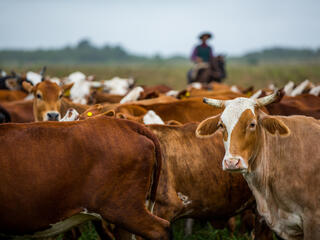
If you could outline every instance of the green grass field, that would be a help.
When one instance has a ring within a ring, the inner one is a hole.
[[[160,63],[158,64],[137,64],[115,65],[47,65],[48,69],[47,74],[51,76],[63,77],[75,71],[81,71],[87,75],[95,75],[97,80],[109,79],[115,76],[126,77],[132,76],[137,80],[137,84],[151,85],[160,84],[165,84],[176,89],[183,89],[186,85],[186,74],[191,65],[189,64],[180,64]],[[228,77],[224,82],[231,85],[234,84],[245,87],[252,85],[256,88],[265,87],[270,83],[274,83],[280,88],[290,80],[297,83],[302,81],[308,79],[315,83],[320,83],[320,63],[273,64],[251,65],[233,64],[227,64]],[[204,224],[196,223],[194,229],[194,233],[190,236],[184,237],[184,220],[181,220],[174,224],[174,239],[180,240],[184,239],[189,240],[242,240],[251,239],[247,236],[241,236],[237,233],[232,236],[226,229],[222,230],[214,230],[208,223]],[[92,224],[88,223],[82,227],[83,231],[79,239],[84,240],[99,239]],[[27,70],[40,71],[42,66],[38,65],[25,65],[21,66],[0,66],[8,72],[13,69],[17,72],[22,72]],[[61,235],[56,239],[66,239],[65,235]]]
[[[75,71],[81,71],[88,75],[95,75],[98,80],[105,79],[109,79],[115,76],[124,77],[134,77],[138,84],[150,85],[161,84],[165,84],[176,89],[183,89],[186,85],[186,74],[192,65],[185,63],[174,63],[162,62],[164,63],[153,64],[143,63],[137,64],[113,65],[61,65],[57,64],[53,65],[48,65],[47,73],[51,76],[63,77]],[[279,88],[290,80],[297,83],[302,81],[308,79],[316,83],[320,82],[320,63],[296,63],[286,64],[282,63],[276,64],[270,64],[252,65],[229,63],[227,61],[227,68],[228,76],[224,83],[232,85],[234,84],[245,87],[252,85],[258,88],[267,86],[270,83],[275,83]],[[5,66],[0,67],[8,71],[14,69],[18,72],[29,70],[40,71],[42,65],[27,65]]]

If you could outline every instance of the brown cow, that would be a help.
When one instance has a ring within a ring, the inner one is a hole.
[[[319,189],[320,179],[319,175],[320,149],[319,143],[320,133],[320,122],[316,119],[303,116],[282,117],[278,116],[269,116],[261,111],[260,107],[268,104],[275,100],[277,93],[255,100],[243,98],[226,101],[211,99],[204,99],[205,102],[216,107],[221,107],[225,108],[222,114],[205,120],[198,126],[197,135],[202,136],[211,136],[220,128],[223,133],[223,138],[226,151],[222,164],[225,171],[241,172],[247,181],[255,197],[259,213],[263,216],[270,227],[282,238],[295,240],[302,239],[307,240],[320,239],[320,212]]]
[[[27,82],[23,82],[23,86],[29,93],[33,93],[34,97],[33,106],[33,112],[35,121],[56,121],[60,120],[61,116],[60,108],[61,104],[61,99],[65,91],[69,90],[73,85],[73,83],[61,87],[54,83],[49,80],[45,80],[35,85],[37,86],[33,86]]]
[[[11,122],[18,123],[34,122],[33,109],[33,100],[18,100],[20,101],[5,102],[1,102],[0,105],[3,108],[9,113],[11,120]]]
[[[0,107],[1,107],[6,110],[9,114],[11,119],[11,122],[18,123],[23,123],[32,122],[34,121],[33,106],[33,100],[19,100],[21,101],[6,102],[2,102],[0,103]],[[68,109],[73,108],[77,110],[80,113],[84,112],[87,108],[91,107],[90,106],[74,103],[69,100],[66,98],[62,98],[61,101],[60,113],[62,117],[63,116],[65,115]]]
[[[144,91],[141,94],[139,98],[140,100],[145,99],[149,99],[156,98],[172,90],[173,89],[165,85],[156,85],[154,86],[142,86]]]
[[[228,90],[217,90],[211,91],[200,89],[193,89],[189,90],[184,90],[178,93],[177,98],[182,99],[189,98],[208,97],[214,97],[220,99],[231,99],[239,97],[243,97],[246,95]]]
[[[195,132],[198,124],[194,123],[190,123],[182,126],[149,125],[149,127],[159,140],[164,161],[160,178],[156,203],[154,209],[154,213],[161,217],[171,221],[182,217],[186,217],[225,220],[234,215],[243,208],[249,202],[252,196],[248,187],[242,176],[235,176],[221,170],[221,160],[223,159],[224,151],[221,134],[217,134],[209,139],[200,139],[196,137]],[[233,195],[238,196],[232,198],[228,197]]]
[[[162,120],[166,122],[172,120],[177,121],[181,123],[185,123],[195,121],[201,121],[210,116],[215,115],[221,112],[221,109],[215,109],[209,106],[204,105],[201,98],[196,98],[192,99],[188,99],[166,103],[158,103],[147,105],[141,105],[137,103],[135,104],[126,104],[118,106],[115,110],[116,114],[122,112],[120,113],[128,114],[126,113],[134,110],[138,115],[130,115],[132,116],[127,115],[127,119],[133,119],[137,117],[141,117],[140,112],[143,116],[148,110],[152,110],[158,115],[159,115]]]
[[[168,239],[168,222],[149,213],[145,206],[146,199],[154,201],[161,163],[161,155],[158,141],[150,131],[141,125],[133,122],[101,116],[83,121],[58,123],[50,122],[19,124],[0,124],[1,138],[0,150],[1,154],[0,165],[2,172],[0,176],[0,210],[5,213],[0,215],[0,233],[8,235],[22,235],[35,233],[39,237],[44,237],[59,233],[74,225],[90,219],[101,218],[124,228],[133,233],[149,239]]]
[[[25,99],[23,98],[27,97],[27,93],[23,91],[17,90],[0,90],[0,101],[15,101]]]
[[[286,116],[295,115],[302,115],[309,116],[313,117],[317,119],[320,119],[320,97],[308,94],[304,94],[293,97],[287,96],[284,96],[280,102],[272,103],[266,106],[267,109],[271,115],[282,115]]]
[[[124,96],[120,95],[104,93],[105,92],[95,90],[95,91],[92,92],[89,97],[88,104],[92,104],[107,103],[119,103],[120,101]]]
[[[194,123],[190,123],[185,125],[168,126],[164,125],[149,125],[148,127],[158,137],[160,144],[163,158],[162,173],[160,177],[156,203],[154,209],[156,215],[169,221],[173,221],[183,217],[200,218],[200,219],[211,220],[215,227],[221,228],[225,227],[228,219],[245,209],[253,205],[252,195],[242,176],[233,176],[221,170],[221,163],[224,153],[223,145],[219,134],[209,139],[200,139],[195,136],[195,131],[198,124]],[[95,105],[79,116],[83,119],[94,117],[101,114],[102,106]],[[272,239],[272,237],[265,237],[269,232],[262,234],[256,233],[259,239]],[[254,228],[245,226],[241,232]],[[237,198],[229,198],[232,194],[236,194]],[[250,217],[249,221],[242,221],[246,224],[253,220]],[[110,111],[108,116],[113,116],[114,112]],[[191,145],[197,148],[190,148]],[[226,184],[231,187],[226,188]],[[121,235],[122,239],[127,239]],[[257,226],[262,225],[259,222]]]

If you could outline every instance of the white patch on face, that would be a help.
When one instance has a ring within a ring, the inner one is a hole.
[[[285,95],[289,96],[291,93],[294,87],[294,83],[291,81],[289,81],[284,87],[283,92],[284,90]]]
[[[193,82],[192,84],[191,82],[191,87],[197,89],[201,89],[202,88],[202,84],[199,82]]]
[[[320,86],[315,86],[317,87],[313,87],[310,91],[309,94],[316,96],[319,96],[320,92]]]
[[[167,96],[177,97],[177,96],[179,92],[175,90],[171,90],[167,92],[164,94]]]
[[[55,83],[59,86],[61,86],[61,80],[59,78],[55,77],[51,78],[50,77],[49,81]]]
[[[187,206],[192,203],[192,200],[189,200],[188,196],[184,195],[180,192],[177,193],[178,196],[181,200],[184,206]]]
[[[237,98],[235,99],[226,101],[226,106],[221,116],[221,120],[225,126],[227,131],[228,135],[227,141],[224,141],[225,151],[225,155],[224,159],[229,158],[240,157],[238,156],[233,156],[229,151],[232,132],[234,128],[238,122],[243,112],[248,109],[252,111],[253,115],[255,115],[254,110],[255,104],[256,104],[255,100],[247,98]],[[241,156],[240,159],[244,167],[246,167],[242,158]],[[223,160],[222,165],[223,163],[223,169],[225,169],[225,165]]]
[[[69,109],[68,109],[65,115],[60,121],[73,121],[78,120],[79,114],[75,109],[71,108]]]
[[[305,89],[310,83],[310,82],[308,79],[306,80],[301,83],[291,92],[290,96],[294,96],[292,97],[302,94]]]
[[[272,83],[268,85],[268,88],[273,91],[277,89],[276,88],[274,84]]]
[[[241,93],[241,92],[238,88],[238,87],[234,85],[232,86],[231,86],[230,90],[233,92],[237,93]]]
[[[103,86],[103,82],[97,81],[92,81],[91,83],[91,87],[94,88],[99,88]]]
[[[144,115],[143,119],[143,123],[146,124],[160,124],[164,125],[165,124],[161,118],[152,110],[150,110]]]
[[[141,94],[144,90],[142,87],[138,86],[139,87],[136,87],[129,92],[125,97],[121,99],[120,104],[121,104],[134,101],[138,100],[138,98],[139,98]]]

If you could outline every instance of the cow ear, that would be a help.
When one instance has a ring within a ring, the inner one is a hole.
[[[74,84],[75,83],[69,83],[71,84],[67,84],[62,86],[63,92],[66,92],[70,90]]]
[[[220,119],[220,113],[219,115],[208,118],[202,121],[198,126],[196,130],[196,136],[201,138],[205,137],[209,137],[213,135],[216,131],[218,128],[218,123]]]
[[[114,110],[110,110],[106,112],[105,111],[104,115],[110,117],[114,117],[115,115],[115,111]]]
[[[122,113],[117,113],[116,116],[116,118],[124,119],[128,119],[127,118],[126,114]]]
[[[25,89],[28,93],[32,93],[34,90],[34,86],[30,83],[26,81],[23,81],[22,84],[23,89]]]
[[[286,136],[290,134],[290,130],[283,122],[283,121],[275,117],[266,116],[261,119],[261,125],[270,133],[274,135],[278,130],[279,135],[284,136]]]
[[[177,126],[182,126],[183,124],[178,121],[174,120],[170,120],[165,123],[166,125]]]

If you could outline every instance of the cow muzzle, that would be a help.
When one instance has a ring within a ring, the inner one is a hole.
[[[56,112],[52,112],[54,111],[50,112],[47,112],[45,116],[46,116],[45,119],[47,121],[59,121],[60,119],[60,113]]]
[[[241,162],[241,157],[227,157],[229,158],[224,158],[223,163],[223,170],[230,171],[238,171],[243,169],[243,167],[241,163],[242,161]]]

